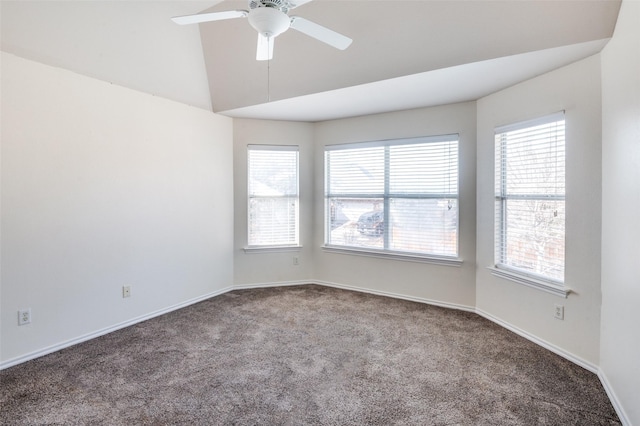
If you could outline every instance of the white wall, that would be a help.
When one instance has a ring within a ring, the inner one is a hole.
[[[599,56],[594,56],[480,99],[477,104],[478,165],[477,196],[477,268],[476,285],[478,310],[492,317],[556,347],[576,361],[595,371],[599,361],[600,287],[600,257],[601,201],[600,178],[601,173],[600,66]],[[543,116],[561,110],[566,110],[566,214],[565,285],[574,290],[566,299],[493,276],[487,268],[494,264],[494,127]],[[554,318],[554,304],[565,305],[565,317],[563,321]]]
[[[640,2],[626,0],[622,3],[614,37],[602,52],[602,79],[603,149],[602,184],[603,191],[602,214],[602,304],[600,365],[602,373],[620,404],[619,409],[626,413],[627,423],[640,425],[640,225],[638,221],[640,209]]]
[[[333,144],[458,133],[460,137],[459,149],[460,173],[460,226],[459,249],[460,256],[464,261],[462,266],[448,266],[325,252],[319,249],[316,254],[316,278],[323,282],[429,301],[455,307],[472,308],[475,304],[475,164],[476,160],[475,129],[476,106],[473,102],[437,107],[412,110],[331,121],[316,124],[315,177],[315,247],[322,247],[324,235],[323,162],[325,145]]]
[[[309,123],[257,120],[238,119],[234,121],[234,194],[235,234],[234,255],[234,281],[236,285],[246,285],[300,282],[308,283],[313,278],[314,264],[313,254],[314,248],[312,219],[313,211],[313,124]],[[295,251],[275,252],[244,252],[248,241],[247,214],[247,148],[249,144],[280,145],[295,145],[299,146],[300,238],[301,249]],[[299,265],[294,265],[293,256],[299,257]]]
[[[4,365],[126,322],[216,292],[233,284],[232,262],[232,120],[204,110],[180,104],[2,53],[1,250],[1,337],[0,360]],[[25,308],[32,309],[32,324],[17,326],[17,310]],[[132,297],[123,300],[121,286],[131,285]]]

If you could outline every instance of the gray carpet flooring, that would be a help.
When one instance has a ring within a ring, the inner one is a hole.
[[[0,372],[0,425],[60,424],[125,425],[471,425],[600,425],[619,424],[619,420],[596,375],[472,313],[314,285],[234,291]]]

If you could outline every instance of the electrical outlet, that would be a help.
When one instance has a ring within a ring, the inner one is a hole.
[[[557,319],[563,320],[564,318],[564,307],[565,306],[556,304],[555,306],[555,310],[554,317]]]
[[[298,256],[294,256],[293,259],[293,265],[299,265],[299,260]]]
[[[20,310],[18,312],[18,325],[25,325],[30,323],[31,321],[31,309],[29,308],[30,309]]]
[[[127,298],[131,296],[131,290],[130,286],[123,286],[122,289],[122,296],[123,298]]]

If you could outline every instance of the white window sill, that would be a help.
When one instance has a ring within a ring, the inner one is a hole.
[[[392,252],[388,251],[337,246],[325,245],[321,247],[323,251],[333,253],[352,255],[406,261],[435,264],[447,266],[461,266],[463,262],[461,258],[452,257],[421,255],[413,253],[397,252]]]
[[[303,246],[297,245],[295,246],[252,246],[244,247],[243,249],[245,253],[249,253],[253,254],[258,253],[266,253],[289,252],[294,252],[299,251]]]
[[[509,280],[513,282],[553,294],[560,297],[567,298],[569,293],[571,293],[571,289],[561,284],[535,278],[512,271],[493,266],[488,268],[494,276]]]

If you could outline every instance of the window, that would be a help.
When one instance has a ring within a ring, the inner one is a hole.
[[[298,222],[299,218],[298,179],[298,146],[282,146],[250,145],[248,149],[248,243],[249,247],[287,246],[297,246],[299,242]]]
[[[328,146],[325,151],[325,193],[326,223],[325,242],[328,247],[347,247],[363,250],[390,253],[403,253],[424,256],[458,257],[458,135],[444,136]]]
[[[497,268],[555,284],[562,284],[564,280],[565,240],[565,128],[564,113],[496,129],[495,140],[496,147],[495,214],[495,255]]]

